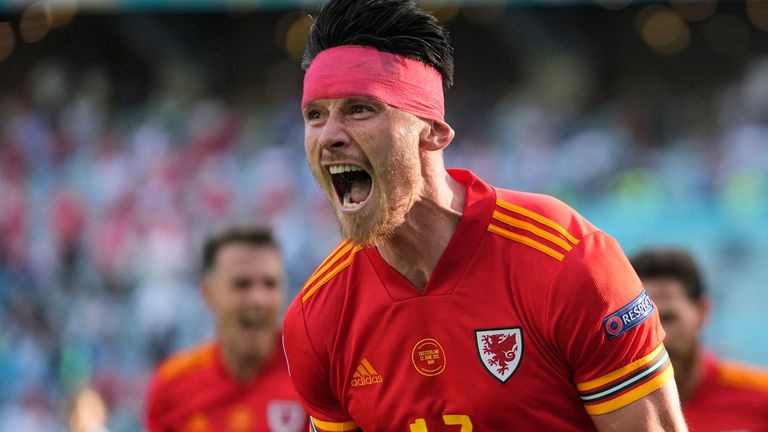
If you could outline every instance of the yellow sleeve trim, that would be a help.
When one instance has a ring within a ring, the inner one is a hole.
[[[576,384],[577,390],[584,392],[594,389],[618,379],[648,364],[655,359],[664,348],[663,343],[660,343],[652,352],[644,357],[629,364],[619,369],[602,376],[586,382]]]
[[[320,428],[325,431],[334,432],[338,432],[353,431],[359,428],[359,427],[355,421],[335,422],[324,421],[311,417],[311,421],[315,426]]]
[[[351,252],[345,260],[336,266],[333,270],[329,272],[313,286],[304,293],[302,297],[302,302],[306,302],[308,298],[312,296],[315,292],[337,274],[345,268],[350,265],[353,259],[355,254],[363,248],[357,246],[352,248]]]
[[[606,402],[594,405],[585,405],[586,411],[591,415],[596,415],[605,414],[626,406],[646,396],[660,388],[672,378],[674,373],[671,364],[667,365],[666,370],[653,379],[622,395]]]
[[[532,219],[557,231],[565,237],[572,243],[575,245],[579,243],[579,240],[577,239],[564,228],[560,225],[550,219],[524,208],[497,198],[496,204],[499,206],[510,211],[523,215]]]
[[[531,233],[551,242],[559,246],[565,250],[568,251],[572,250],[572,246],[567,242],[561,238],[532,224],[506,215],[497,211],[494,211],[493,218],[511,226],[531,232]]]
[[[541,243],[530,238],[510,231],[492,224],[490,224],[487,229],[489,231],[514,241],[524,244],[540,251],[560,261],[564,259],[564,254],[557,251]]]
[[[354,246],[346,244],[346,242],[341,242],[337,247],[329,256],[323,264],[318,268],[304,285],[302,291],[306,290],[309,286],[313,283],[326,271],[344,255]]]

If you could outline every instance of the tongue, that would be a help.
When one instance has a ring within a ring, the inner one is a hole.
[[[358,203],[362,202],[367,198],[370,193],[371,189],[371,179],[357,179],[351,182],[351,186],[349,194],[350,201],[353,203]]]

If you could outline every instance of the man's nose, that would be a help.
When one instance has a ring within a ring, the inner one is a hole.
[[[268,287],[259,282],[254,282],[248,290],[246,294],[245,299],[246,303],[253,305],[268,303],[270,295]]]
[[[323,124],[318,143],[326,150],[333,151],[342,149],[349,144],[349,137],[346,132],[343,121],[336,115],[332,113]]]

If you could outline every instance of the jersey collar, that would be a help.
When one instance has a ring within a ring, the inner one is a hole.
[[[496,195],[494,189],[468,170],[460,169],[447,169],[449,175],[465,187],[466,193],[463,214],[451,239],[427,283],[423,294],[383,259],[375,246],[365,249],[366,254],[393,300],[400,301],[423,295],[449,295],[459,283],[473,259],[480,243],[486,232],[495,205]]]

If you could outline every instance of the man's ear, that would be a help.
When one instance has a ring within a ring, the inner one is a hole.
[[[423,129],[420,138],[420,147],[425,150],[430,151],[434,151],[441,150],[448,146],[452,140],[455,134],[454,130],[444,121],[434,120],[429,120]]]

